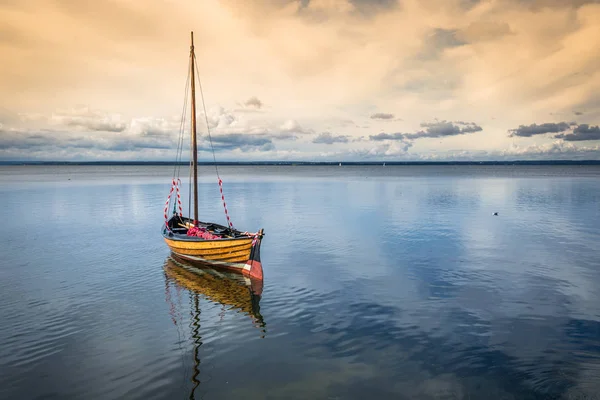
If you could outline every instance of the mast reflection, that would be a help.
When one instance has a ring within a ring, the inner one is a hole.
[[[223,308],[219,316],[223,319],[226,309],[242,313],[250,317],[253,323],[260,331],[260,337],[264,338],[266,334],[266,324],[260,312],[260,303],[263,287],[263,281],[250,278],[236,273],[213,269],[209,266],[191,265],[171,254],[165,261],[163,268],[165,276],[165,290],[166,300],[170,307],[170,314],[173,322],[176,326],[180,327],[182,317],[173,300],[173,289],[179,294],[182,288],[189,293],[191,308],[191,330],[194,364],[191,380],[193,384],[189,398],[193,400],[195,391],[200,384],[200,363],[199,350],[202,344],[200,317],[201,313],[201,297],[212,302],[221,304]]]

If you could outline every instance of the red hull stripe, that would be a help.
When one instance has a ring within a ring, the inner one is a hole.
[[[254,260],[251,260],[247,261],[242,271],[243,274],[253,278],[262,280],[263,278],[263,271],[261,262]]]

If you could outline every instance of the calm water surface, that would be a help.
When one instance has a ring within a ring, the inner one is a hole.
[[[262,252],[265,280],[261,297],[252,294],[243,278],[197,270],[172,260],[160,234],[164,203],[170,187],[172,167],[48,166],[0,167],[1,228],[0,233],[0,399],[177,399],[600,399],[600,168],[560,166],[464,166],[220,167],[233,225],[244,230],[266,229]],[[225,222],[213,168],[204,169],[200,185],[202,218]]]

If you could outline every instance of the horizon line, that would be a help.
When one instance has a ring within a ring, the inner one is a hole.
[[[521,160],[476,160],[421,161],[391,161],[387,160],[373,161],[346,161],[342,160],[334,161],[263,161],[229,161],[207,162],[198,162],[197,165],[337,165],[341,164],[352,165],[458,165],[502,165],[517,164],[540,165],[562,164],[575,165],[600,165],[600,160],[586,159],[588,160],[528,160],[525,159]],[[118,161],[114,160],[94,161],[64,161],[50,160],[46,161],[26,160],[20,160],[16,161],[0,161],[0,165],[113,165],[189,165],[189,162],[164,161],[151,160],[153,161]]]

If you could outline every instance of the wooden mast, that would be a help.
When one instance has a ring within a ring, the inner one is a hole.
[[[195,59],[193,37],[193,30],[191,33],[191,45],[190,49],[191,67],[191,92],[192,100],[191,105],[192,143],[193,162],[194,200],[194,226],[196,226],[198,222],[198,204],[197,159],[197,149],[196,126],[196,114],[195,91],[195,69],[194,65]]]

